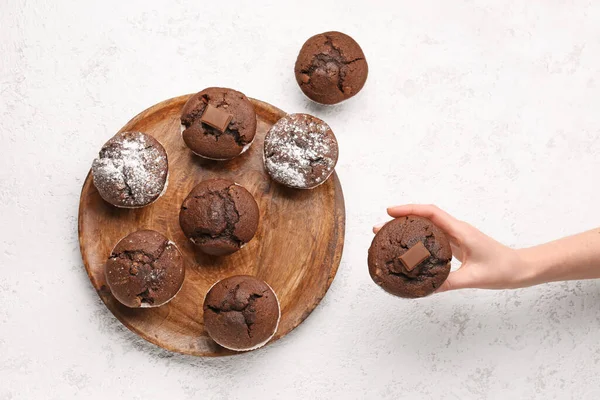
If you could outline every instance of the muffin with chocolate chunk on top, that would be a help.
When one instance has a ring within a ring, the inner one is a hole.
[[[245,152],[250,146],[254,139],[257,125],[256,114],[253,106],[249,99],[242,93],[232,89],[212,87],[203,90],[191,97],[184,106],[181,114],[182,134],[183,139],[188,148],[195,154],[204,158],[216,160],[226,160],[231,159]]]
[[[368,260],[369,272],[374,282],[388,292],[399,297],[412,298],[424,297],[432,293],[442,285],[450,273],[450,262],[452,258],[452,253],[449,241],[443,231],[426,218],[415,216],[406,216],[391,221],[384,225],[374,238],[368,253]]]

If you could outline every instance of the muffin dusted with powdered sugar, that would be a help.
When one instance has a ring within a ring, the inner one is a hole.
[[[92,165],[93,182],[102,198],[116,207],[132,208],[143,207],[158,199],[166,187],[168,172],[168,165],[167,154],[163,146],[151,136],[140,132],[123,132],[117,134],[104,145]]]
[[[264,145],[264,155],[265,167],[271,178],[282,184],[293,188],[304,189],[311,189],[325,182],[333,172],[338,158],[338,146],[337,141],[330,127],[323,120],[307,114],[290,114],[279,120],[269,131],[266,135]]]

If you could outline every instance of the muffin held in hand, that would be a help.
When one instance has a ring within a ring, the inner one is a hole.
[[[313,116],[306,114],[291,114],[282,118],[272,126],[265,136],[264,147],[264,158],[266,170],[273,180],[290,187],[301,189],[311,189],[325,182],[333,172],[338,159],[338,144],[336,138],[331,129],[325,122]]]
[[[276,333],[281,314],[278,298],[269,285],[263,281],[250,276],[233,276],[217,282],[207,293],[203,307],[205,328],[210,337],[218,344],[228,349],[236,351],[248,351],[264,346]]]
[[[450,244],[444,232],[427,219],[416,216],[408,216],[395,219],[382,227],[373,240],[368,255],[369,272],[374,282],[390,293],[399,297],[412,298],[424,297],[432,293],[442,285],[449,275],[452,256]]]
[[[152,230],[139,230],[123,238],[115,247],[105,265],[105,274],[107,283],[114,297],[124,305],[133,308],[158,307],[168,302],[177,295],[183,284],[185,273],[183,258],[176,245],[168,240],[164,235]]]
[[[315,102],[329,105],[338,103],[351,97],[358,93],[365,84],[368,74],[368,67],[364,53],[356,41],[349,36],[339,32],[326,32],[314,36],[308,39],[300,50],[295,66],[295,74],[297,82],[305,95]]]
[[[191,191],[182,204],[179,217],[181,228],[186,236],[205,253],[218,256],[226,255],[236,252],[252,239],[257,231],[259,219],[259,211],[257,203],[251,194],[243,187],[225,179],[214,179],[201,182]]]
[[[231,89],[214,87],[205,89],[191,97],[183,107],[181,118],[183,140],[193,153],[204,158],[216,160],[226,160],[231,159],[241,154],[249,148],[255,136],[257,123],[255,111],[251,101],[242,93]]]
[[[104,145],[92,165],[92,173],[94,185],[103,199],[115,206],[125,208],[137,208],[145,206],[155,201],[163,194],[166,189],[168,174],[168,167],[167,154],[163,146],[151,136],[140,132],[123,132],[117,134]]]

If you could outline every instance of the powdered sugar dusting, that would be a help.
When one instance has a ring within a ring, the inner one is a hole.
[[[167,175],[167,158],[163,148],[158,142],[141,132],[124,132],[117,135],[104,145],[97,159],[93,161],[92,171],[94,183],[103,198],[115,205],[126,207],[140,207],[148,204],[160,196],[165,186]]]
[[[266,135],[265,142],[265,165],[272,178],[281,183],[296,188],[312,188],[322,183],[331,175],[337,161],[338,147],[335,137],[326,123],[315,117],[305,114],[291,114],[279,120]]]

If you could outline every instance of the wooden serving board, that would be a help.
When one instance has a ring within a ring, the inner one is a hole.
[[[213,283],[228,276],[240,274],[254,275],[268,283],[279,296],[282,315],[278,330],[273,340],[283,337],[301,323],[324,297],[338,269],[343,248],[345,227],[345,212],[342,188],[335,172],[326,183],[312,190],[295,190],[278,185],[269,178],[263,166],[263,142],[265,134],[276,121],[286,113],[262,101],[251,99],[257,113],[258,125],[254,143],[246,153],[232,160],[224,162],[204,160],[192,154],[181,139],[179,118],[182,107],[191,94],[164,101],[142,112],[123,127],[121,131],[134,130],[148,133],[160,141],[168,153],[169,181],[166,193],[154,203],[141,209],[118,209],[103,201],[93,184],[90,172],[82,188],[79,211],[79,241],[84,264],[92,284],[107,307],[125,326],[145,339],[168,350],[198,356],[218,356],[235,354],[219,346],[207,336],[203,324],[203,301],[206,293]],[[115,244],[128,234],[143,227],[161,232],[177,244],[185,259],[186,275],[182,290],[171,302],[161,307],[148,309],[130,309],[120,304],[111,294],[105,282],[104,264]],[[199,252],[186,238],[180,228],[178,217],[181,203],[193,187],[202,180],[217,177],[227,178],[240,184],[250,191],[258,202],[261,213],[258,231],[254,239],[238,252],[226,257],[212,257]]]

